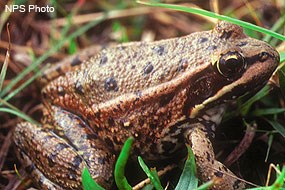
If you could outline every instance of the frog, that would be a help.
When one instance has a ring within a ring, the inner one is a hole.
[[[228,105],[244,94],[253,94],[263,87],[268,81],[278,65],[280,58],[278,53],[275,49],[265,42],[248,37],[240,26],[220,20],[212,30],[195,32],[185,36],[150,42],[130,42],[98,48],[90,48],[59,63],[44,72],[41,78],[42,86],[43,117],[40,125],[27,122],[20,122],[15,128],[13,135],[13,140],[16,146],[16,152],[26,171],[40,189],[82,189],[81,172],[86,167],[95,181],[106,189],[111,189],[113,182],[113,169],[118,155],[125,141],[131,136],[134,140],[132,151],[133,158],[139,155],[146,161],[162,160],[175,157],[188,143],[194,154],[197,167],[197,174],[201,182],[217,179],[211,188],[215,190],[228,189],[241,189],[245,188],[245,183],[220,162],[216,160],[211,140],[216,128],[220,123]]]

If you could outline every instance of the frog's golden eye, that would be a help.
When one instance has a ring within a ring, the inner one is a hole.
[[[217,69],[219,73],[225,77],[234,77],[240,75],[246,67],[246,63],[244,57],[239,52],[233,51],[231,51],[224,54],[223,53],[216,64]]]

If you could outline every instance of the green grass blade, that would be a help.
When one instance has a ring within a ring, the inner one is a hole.
[[[272,120],[270,120],[263,118],[275,129],[284,137],[285,137],[285,129],[279,122]]]
[[[246,114],[250,111],[249,110],[253,103],[259,100],[264,97],[270,92],[271,88],[269,85],[264,86],[258,93],[257,93],[243,104],[240,109],[242,115],[248,115]]]
[[[284,26],[285,22],[285,14],[283,14],[283,16],[278,19],[270,30],[272,31],[276,31],[282,27]],[[269,42],[272,36],[267,34],[262,40],[268,42]]]
[[[188,157],[186,161],[181,175],[178,183],[175,189],[176,190],[182,190],[180,189],[188,190],[192,190],[197,188],[198,186],[198,179],[196,176],[196,169],[195,158],[192,149],[188,146],[187,145],[188,153]]]
[[[31,83],[38,77],[41,75],[41,72],[38,72],[26,81],[20,86],[12,92],[7,95],[4,99],[6,101],[8,101],[17,94],[23,89]],[[65,38],[65,36],[67,33],[71,25],[71,21],[70,17],[67,17],[67,19],[68,21],[66,26],[62,29],[61,36],[63,38]],[[47,66],[42,69],[43,70],[45,70]]]
[[[268,108],[264,109],[258,109],[254,110],[251,114],[254,116],[260,116],[269,115],[273,115],[285,112],[285,108]]]
[[[283,64],[283,65],[278,71],[279,81],[281,92],[283,96],[283,99],[285,99],[285,64]],[[281,63],[285,61],[285,52],[281,52],[280,55],[280,61]]]
[[[249,190],[285,190],[285,188],[281,186],[285,185],[284,184],[285,176],[285,167],[283,167],[281,173],[277,178],[274,183],[270,186],[266,187],[262,187],[252,188],[246,189]]]
[[[157,190],[163,190],[163,186],[162,188],[160,181],[157,176],[157,174],[153,174],[152,170],[151,172],[150,170],[144,162],[142,158],[139,155],[138,160],[141,167],[148,177],[155,188]],[[154,173],[156,173],[155,171]]]
[[[211,180],[201,185],[197,188],[194,190],[206,190],[210,188],[210,187],[214,185],[214,180]]]
[[[130,137],[126,140],[119,156],[115,165],[115,169],[114,173],[115,179],[116,184],[119,190],[132,190],[132,188],[129,184],[124,174],[125,172],[125,168],[130,152],[132,144],[134,140],[134,139]]]
[[[162,187],[158,174],[156,170],[157,169],[151,169],[150,171],[155,180],[158,185]]]
[[[220,15],[216,13],[201,9],[196,8],[192,8],[179,5],[170,4],[158,3],[154,3],[141,1],[137,1],[137,3],[143,4],[145,5],[157,7],[161,7],[176,10],[186,12],[194,14],[202,15],[217,19],[226,21],[242,26],[242,27],[257,31],[262,33],[267,34],[283,41],[285,41],[285,36],[275,32],[269,30],[262,27],[257,26],[253,24],[243,21],[230,17],[224,15]]]
[[[281,68],[278,72],[280,88],[283,98],[284,100],[285,98],[285,66],[283,66],[282,69]]]
[[[4,112],[12,114],[21,118],[31,123],[36,123],[34,120],[22,112],[21,111],[8,108],[0,108],[0,112]]]
[[[283,166],[281,173],[278,177],[277,180],[276,179],[273,185],[272,185],[274,189],[279,190],[277,189],[284,190],[285,188],[283,187],[282,189],[283,184],[284,186],[285,176],[285,166]]]
[[[1,111],[11,113],[24,119],[29,122],[34,124],[39,125],[39,123],[28,116],[17,108],[11,104],[2,99],[0,99],[0,104],[2,104],[8,107],[9,108],[1,108],[0,106],[0,112],[3,112]]]
[[[285,52],[280,52],[280,63],[284,62],[285,60]]]
[[[60,41],[51,49],[46,53],[40,57],[28,67],[25,69],[12,80],[0,93],[0,97],[2,97],[6,94],[25,76],[32,71],[37,67],[45,60],[51,55],[60,49],[66,42],[79,36],[91,28],[95,26],[99,23],[106,19],[106,15],[102,15],[104,16],[99,17],[93,21],[83,26],[79,29],[66,38]]]
[[[6,101],[8,101],[22,90],[31,83],[38,77],[41,75],[41,72],[39,71],[34,74],[36,75],[34,75],[27,80],[21,85],[13,91],[7,95],[4,99]],[[44,70],[47,66],[43,68]]]
[[[72,25],[73,18],[78,10],[77,8],[74,8],[70,14],[66,17],[66,22],[67,20],[66,24],[61,31],[61,33],[60,34],[62,39],[65,38],[65,37],[67,34]],[[70,39],[69,43],[70,45],[68,50],[69,52],[69,54],[73,54],[76,50],[76,48],[72,46],[76,45],[75,44],[75,38],[71,38],[73,39]],[[54,1],[54,5],[55,4],[57,5],[56,1]],[[54,25],[54,22],[52,22],[52,25]],[[58,5],[57,7],[59,7]]]
[[[268,147],[266,152],[265,161],[266,163],[267,161],[269,156],[270,150],[272,146],[274,136],[271,132],[269,135],[268,142]]]
[[[104,190],[104,188],[102,187],[93,180],[87,168],[85,167],[83,170],[82,175],[82,179],[83,189],[86,190]]]
[[[153,190],[154,188],[153,183],[152,185],[151,183],[146,185],[141,189],[144,190]]]
[[[5,78],[8,65],[10,56],[9,51],[10,50],[7,50],[5,59],[1,69],[0,78],[0,91],[1,91]]]

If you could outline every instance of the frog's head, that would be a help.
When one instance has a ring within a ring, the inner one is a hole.
[[[198,89],[199,88],[203,89],[198,93],[200,97],[204,97],[200,103],[195,105],[191,112],[191,117],[193,117],[202,110],[206,109],[220,103],[232,100],[249,92],[255,92],[265,85],[275,70],[279,62],[279,54],[275,49],[266,43],[249,37],[244,34],[242,28],[236,25],[225,22],[220,22],[215,28],[215,29],[209,32],[209,37],[211,40],[210,44],[215,44],[217,48],[205,53],[209,55],[208,62],[210,62],[205,70],[204,75],[197,78],[194,88]]]

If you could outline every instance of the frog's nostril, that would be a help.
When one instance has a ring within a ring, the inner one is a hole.
[[[259,60],[262,62],[266,61],[269,57],[270,56],[269,53],[265,52],[261,52],[259,55]]]

